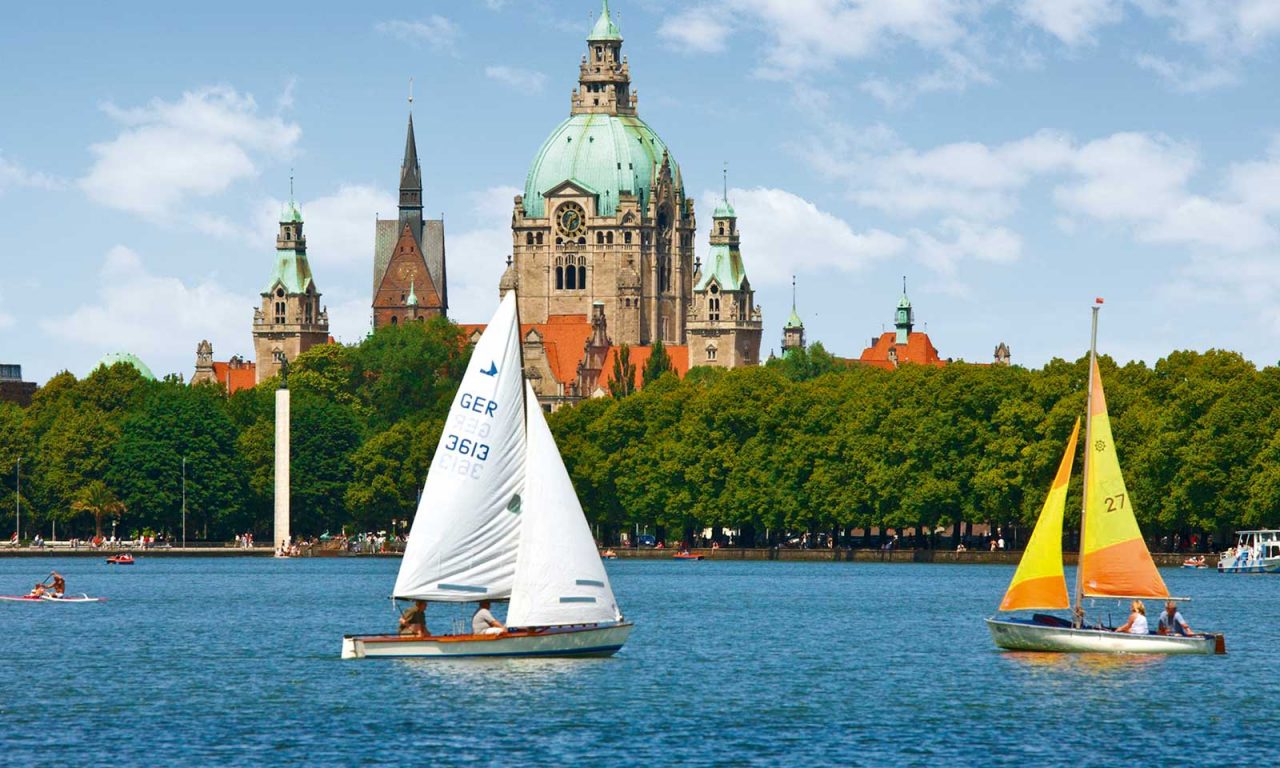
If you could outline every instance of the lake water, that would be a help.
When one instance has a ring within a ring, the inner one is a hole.
[[[130,568],[88,559],[0,559],[0,593],[20,593],[54,567],[68,577],[69,591],[108,596],[108,603],[86,605],[0,604],[0,763],[11,765],[501,764],[728,765],[1144,765],[1167,761],[1200,765],[1276,764],[1276,752],[1267,745],[1280,722],[1273,694],[1280,625],[1271,614],[1280,578],[1163,570],[1172,591],[1196,598],[1184,612],[1193,628],[1226,632],[1228,657],[1102,657],[1011,654],[995,650],[982,620],[999,601],[1013,567],[835,563],[614,561],[607,564],[620,605],[637,626],[624,650],[610,660],[340,661],[340,638],[343,633],[391,630],[396,619],[387,599],[399,561],[378,559],[188,559],[142,557]],[[434,605],[427,618],[436,632],[450,623]]]

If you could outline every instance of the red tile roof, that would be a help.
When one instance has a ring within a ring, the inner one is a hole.
[[[937,351],[926,333],[914,332],[908,335],[907,343],[902,345],[896,344],[896,332],[885,332],[876,340],[874,345],[863,350],[858,362],[892,370],[895,366],[889,355],[891,349],[895,351],[898,364],[910,363],[940,367],[947,363],[940,358]]]
[[[673,369],[679,377],[683,378],[689,370],[689,346],[663,346],[671,360]],[[635,387],[639,388],[643,387],[642,375],[643,369],[652,354],[653,347],[649,346],[630,346],[631,359],[636,371]],[[613,369],[620,347],[616,345],[611,347],[606,355],[603,367],[598,380],[598,386],[606,391],[613,378]]]
[[[214,376],[217,381],[224,386],[228,394],[232,394],[240,390],[252,388],[256,385],[256,364],[251,362],[233,367],[227,362],[213,362]]]

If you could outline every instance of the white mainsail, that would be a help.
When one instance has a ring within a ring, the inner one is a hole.
[[[522,363],[515,293],[509,291],[476,345],[452,405],[428,475],[393,592],[399,598],[460,602],[506,598],[510,593],[516,565],[525,473],[526,437]]]
[[[513,627],[534,627],[615,622],[621,618],[603,563],[560,454],[534,394],[530,387],[526,394],[528,440],[525,489],[517,566],[506,623]]]

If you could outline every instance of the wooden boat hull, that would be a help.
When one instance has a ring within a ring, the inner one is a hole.
[[[1196,635],[1188,637],[1156,634],[1138,635],[1095,629],[1075,628],[1026,620],[988,618],[986,622],[995,643],[1000,648],[1018,651],[1073,653],[1138,654],[1195,654],[1206,655],[1225,652],[1225,642],[1220,635]]]
[[[532,632],[515,632],[502,635],[464,635],[421,638],[395,635],[347,636],[343,638],[342,659],[411,657],[444,659],[522,657],[605,657],[613,655],[623,646],[633,628],[633,623],[622,622],[617,624],[558,628]]]

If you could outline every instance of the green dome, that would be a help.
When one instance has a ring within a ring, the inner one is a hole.
[[[660,167],[666,146],[653,130],[638,116],[598,114],[577,114],[568,118],[553,131],[534,158],[526,180],[523,205],[527,216],[537,218],[546,216],[543,194],[569,179],[598,195],[598,213],[611,216],[616,212],[619,194],[630,193],[638,195],[642,206],[647,203],[655,170]],[[673,178],[679,174],[675,159],[669,156]]]
[[[723,199],[714,211],[713,214],[713,218],[736,218],[736,214],[733,208],[727,199]]]
[[[103,356],[95,367],[95,371],[98,367],[105,367],[109,368],[118,363],[125,363],[135,368],[144,379],[154,381],[155,377],[149,367],[133,354],[125,352],[111,352]]]

